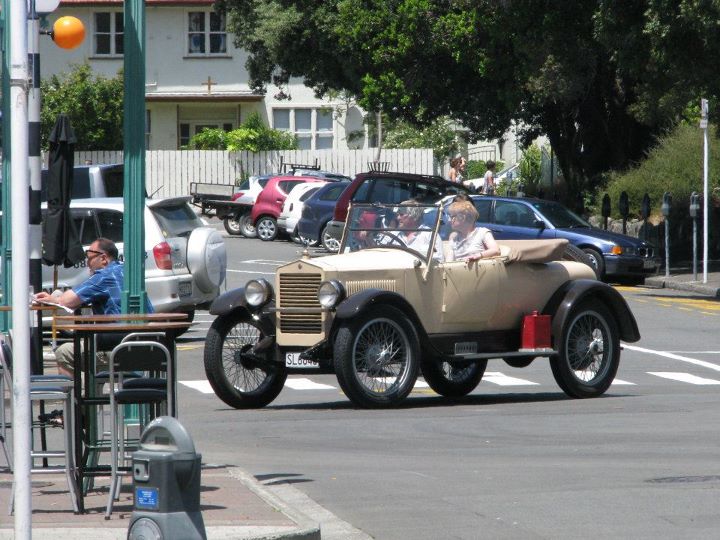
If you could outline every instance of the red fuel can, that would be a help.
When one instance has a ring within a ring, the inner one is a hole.
[[[551,319],[550,315],[541,315],[536,311],[529,315],[525,315],[523,319],[522,338],[522,349],[540,349],[551,348]]]

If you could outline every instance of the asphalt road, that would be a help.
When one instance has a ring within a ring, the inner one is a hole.
[[[681,293],[637,287],[618,287],[637,317],[643,340],[624,348],[616,382],[602,399],[570,400],[557,387],[546,361],[538,360],[525,369],[514,369],[499,361],[490,361],[484,380],[470,396],[453,402],[438,396],[420,383],[401,409],[361,411],[352,407],[332,375],[291,376],[279,397],[265,409],[245,411],[232,410],[209,392],[202,367],[202,340],[212,317],[199,312],[196,326],[180,345],[179,365],[181,421],[188,427],[205,462],[239,465],[268,485],[288,482],[345,521],[377,539],[569,538],[713,538],[720,529],[717,501],[720,490],[720,432],[720,343],[717,336],[720,302]],[[299,247],[288,243],[229,238],[229,286],[238,286],[255,276],[271,277],[276,266],[295,257]]]

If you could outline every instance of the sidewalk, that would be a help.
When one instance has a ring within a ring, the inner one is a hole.
[[[697,281],[693,280],[694,276],[692,270],[682,269],[672,269],[669,278],[663,274],[656,276],[645,278],[645,284],[647,286],[692,292],[702,295],[720,299],[720,268],[714,264],[709,266],[707,283],[703,283],[703,274],[702,267],[698,268]]]
[[[255,478],[234,466],[203,464],[201,483],[201,508],[208,540],[253,539],[291,539],[320,540],[320,526],[256,482]],[[120,501],[115,503],[111,520],[104,520],[104,513],[107,502],[109,479],[99,477],[96,489],[85,498],[86,513],[78,516],[73,513],[64,475],[45,475],[37,474],[32,476],[32,516],[33,538],[41,540],[72,540],[83,538],[98,540],[126,540],[132,509],[132,485],[129,479],[124,480]],[[0,466],[0,540],[12,539],[14,535],[14,518],[7,513],[12,484],[12,474]]]

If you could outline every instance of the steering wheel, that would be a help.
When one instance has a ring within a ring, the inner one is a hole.
[[[399,237],[396,234],[385,231],[377,232],[375,238],[377,244],[382,237],[386,237],[390,239],[390,244],[396,244],[402,247],[406,247],[406,243]]]

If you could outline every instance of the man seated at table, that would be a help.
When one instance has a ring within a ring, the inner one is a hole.
[[[36,295],[37,300],[49,300],[74,310],[84,304],[90,304],[94,314],[121,314],[121,298],[124,280],[124,266],[118,262],[118,251],[114,242],[102,237],[95,240],[85,252],[90,277],[73,289],[68,289],[58,296],[42,292]],[[62,343],[55,352],[59,374],[74,376],[74,342]],[[98,339],[97,347],[99,351],[96,357],[96,369],[103,370],[109,368],[109,355],[103,351],[109,351],[120,342],[123,336],[105,336],[113,339]],[[153,313],[153,308],[148,298],[146,305],[146,313]]]

